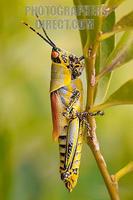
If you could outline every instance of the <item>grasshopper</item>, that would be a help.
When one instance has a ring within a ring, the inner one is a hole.
[[[66,51],[60,48],[58,48],[56,44],[50,39],[45,30],[39,17],[36,15],[42,28],[43,32],[45,36],[42,35],[33,28],[24,22],[22,22],[38,35],[47,43],[52,47],[51,58],[52,61],[51,70],[50,95],[53,125],[53,136],[54,140],[58,140],[59,144],[60,158],[60,172],[61,178],[65,184],[70,193],[76,185],[79,174],[79,170],[83,140],[83,124],[85,124],[89,132],[90,127],[86,119],[87,113],[83,111],[83,88],[81,79],[79,78],[84,68],[84,56],[78,57],[73,54]],[[90,115],[94,115],[91,112]]]

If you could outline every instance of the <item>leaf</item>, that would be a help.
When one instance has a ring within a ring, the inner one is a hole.
[[[94,107],[89,111],[94,112],[96,111],[105,109],[105,108],[117,105],[132,104],[133,104],[133,79],[132,79],[128,81],[124,84],[117,90],[103,103]]]
[[[114,29],[119,30],[133,29],[133,11],[132,11],[118,21],[114,27]]]
[[[95,28],[91,29],[80,30],[80,33],[82,45],[83,49],[86,45],[86,48],[92,44],[93,44],[96,38],[98,30],[99,30],[99,22],[100,18],[99,16],[95,16],[91,15],[92,16],[86,15],[85,16],[83,12],[82,15],[78,16],[77,17],[78,20],[83,20],[81,19],[88,20],[93,20],[94,22],[94,27]],[[76,7],[77,6],[92,6],[97,5],[95,6],[101,5],[101,1],[99,0],[73,0],[73,1]]]
[[[87,35],[87,30],[80,30],[80,34],[82,46],[84,47],[85,43],[86,45]],[[82,5],[80,1],[81,0],[73,0],[75,6],[81,6]],[[77,19],[80,20],[85,19],[85,17],[83,14],[81,15],[78,16],[77,14]]]
[[[101,55],[100,68],[103,68],[105,65],[105,63],[108,57],[114,48],[115,39],[114,35],[113,37],[111,37],[104,41],[102,41],[100,47],[101,51]],[[112,30],[113,27],[115,22],[115,14],[114,12],[112,13],[106,18],[104,23],[103,26],[103,31],[106,32]]]
[[[109,8],[109,13],[116,9],[119,5],[125,1],[126,0],[107,0],[105,4],[105,5],[107,8],[108,10]]]
[[[101,35],[100,38],[101,41],[106,39],[115,34],[122,31],[128,31],[133,29],[133,11],[129,13],[125,16],[120,19],[114,26],[111,32],[106,32]]]
[[[81,41],[83,49],[88,51],[89,46],[94,44],[93,43],[96,41],[96,38],[99,32],[99,28],[101,20],[100,16],[85,16],[81,15],[83,16],[77,16],[78,19],[89,19],[93,18],[94,20],[95,26],[93,30],[80,30]],[[101,68],[102,69],[104,65],[105,67],[105,62],[109,55],[112,51],[114,47],[114,37],[115,36],[111,37],[107,40],[102,42],[98,51],[95,68],[96,68],[96,74],[98,74]],[[104,2],[105,4],[105,0],[74,0],[74,4],[77,6],[88,5],[88,6],[92,5],[92,6],[96,5],[100,5],[101,6]],[[105,31],[111,31],[113,28],[115,20],[115,16],[113,11],[105,20],[105,21],[103,29]],[[108,83],[109,79],[109,75],[108,74],[108,79],[106,79],[106,81],[104,85],[104,88],[103,86],[98,88],[98,96],[103,97],[104,94],[106,90],[106,87]],[[96,97],[96,93],[97,93],[96,91],[95,95]]]
[[[109,56],[114,48],[115,42],[115,37],[113,36],[111,37],[106,40],[102,41],[100,45],[99,58],[100,59],[99,64],[99,69],[97,65],[96,66],[96,74],[98,74],[100,69],[101,70],[102,70],[106,63],[106,61]],[[105,78],[104,77],[104,81],[102,78],[102,80],[98,85],[97,89],[96,98],[95,102],[103,101],[103,99],[106,95],[106,94],[109,86],[111,74],[110,72],[109,74],[107,74]],[[110,31],[114,25],[115,21],[115,14],[113,11],[105,20],[103,28],[104,32],[106,31]]]
[[[100,16],[96,16],[90,15],[85,16],[83,12],[82,16],[77,16],[77,19],[80,20],[85,19],[83,20],[88,20],[90,19],[94,21],[94,28],[89,30],[90,29],[80,30],[79,29],[81,40],[83,51],[83,55],[84,53],[85,58],[88,57],[88,50],[89,48],[93,48],[93,46],[96,41],[97,36],[99,32],[100,20],[101,20]],[[105,3],[104,2],[105,0],[98,0],[73,0],[76,7],[77,6],[93,6],[94,8],[94,5],[101,6],[101,3]],[[96,57],[96,74],[99,73],[100,67],[100,59],[101,61],[100,55],[100,51],[98,51],[98,53]],[[85,59],[86,65],[86,70],[87,76],[88,78],[89,68],[88,59]],[[107,30],[109,31],[108,28]],[[108,44],[108,41],[107,42]],[[96,96],[96,93],[95,94]]]
[[[130,32],[125,32],[118,43],[116,47],[113,51],[109,57],[105,66],[107,66],[99,73],[100,74],[96,77],[97,81],[106,74],[123,65],[133,59],[133,31],[128,31]]]

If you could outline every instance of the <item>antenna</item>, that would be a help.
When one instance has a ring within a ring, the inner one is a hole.
[[[38,35],[46,42],[51,46],[54,47],[56,47],[55,44],[50,42],[51,41],[47,39],[38,32],[32,27],[27,23],[25,22],[21,22],[28,27]]]
[[[40,24],[44,33],[46,37],[49,41],[50,43],[56,47],[55,43],[50,39],[46,32],[46,31],[43,26],[42,22],[36,12],[36,16],[39,21]]]

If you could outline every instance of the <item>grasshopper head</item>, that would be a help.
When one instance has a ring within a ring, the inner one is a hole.
[[[62,64],[68,66],[69,64],[69,53],[68,52],[57,47],[53,47],[52,50],[51,54],[51,58],[53,62]]]
[[[66,187],[69,191],[70,192],[73,190],[77,183],[78,175],[78,174],[73,171],[65,171],[67,172],[63,172],[61,175],[61,178],[64,182]]]
[[[66,67],[71,69],[72,71],[75,68],[80,68],[83,64],[83,62],[82,62],[84,58],[83,56],[79,57],[79,58],[73,54],[66,51],[57,47],[53,47],[52,49],[51,56],[52,61],[56,63],[60,63],[66,66]]]
[[[56,63],[61,63],[61,58],[60,57],[61,51],[62,50],[57,47],[53,47],[52,49],[51,56],[51,60]]]

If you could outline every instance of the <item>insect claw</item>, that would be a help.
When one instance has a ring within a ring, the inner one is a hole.
[[[103,116],[104,115],[104,111],[98,111],[98,115]]]

